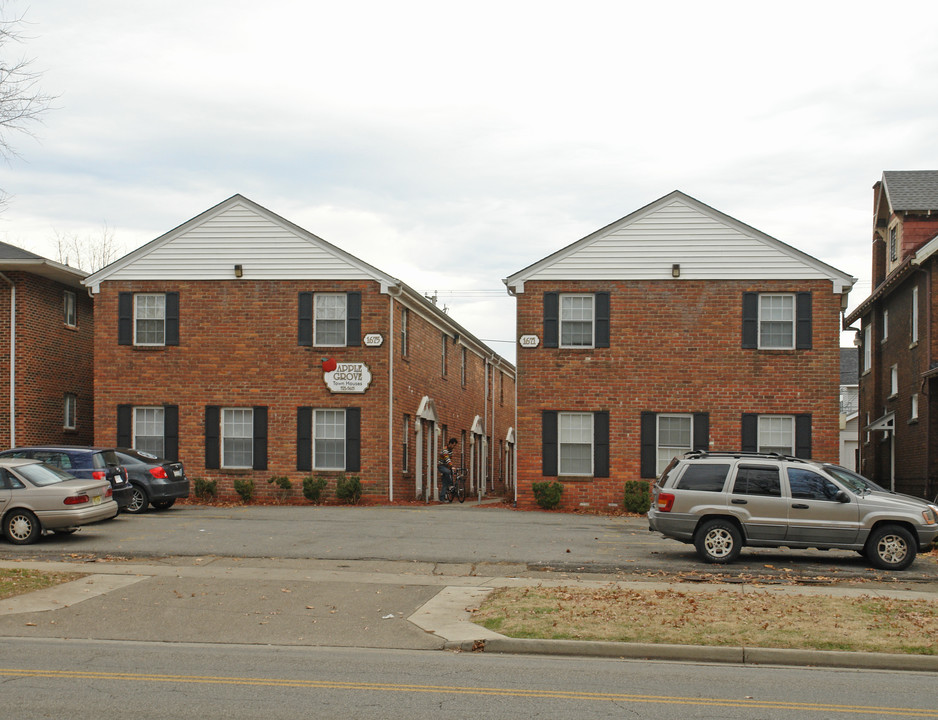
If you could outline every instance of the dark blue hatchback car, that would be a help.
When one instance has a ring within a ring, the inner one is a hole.
[[[113,448],[78,446],[32,446],[20,447],[0,452],[0,457],[25,458],[36,459],[53,466],[79,479],[107,479],[111,485],[113,497],[121,510],[127,508],[133,500],[133,490],[127,472]]]

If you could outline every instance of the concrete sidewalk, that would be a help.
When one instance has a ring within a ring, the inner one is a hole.
[[[615,576],[579,576],[560,573],[532,573],[523,566],[414,563],[404,562],[205,558],[170,558],[163,561],[26,562],[0,561],[0,567],[88,574],[84,578],[56,587],[0,601],[0,636],[81,638],[165,642],[240,643],[448,650],[714,662],[938,671],[938,657],[933,656],[551,640],[510,639],[470,622],[470,613],[493,588],[527,586],[617,586],[702,593],[724,590],[741,593],[755,591],[803,595],[880,596],[936,600],[938,593],[870,584],[863,587],[623,582]]]

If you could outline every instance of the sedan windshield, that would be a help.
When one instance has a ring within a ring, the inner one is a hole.
[[[886,490],[872,481],[852,471],[840,466],[829,465],[825,465],[824,469],[844,484],[851,490],[856,493],[862,493],[870,491],[887,492]]]
[[[18,466],[14,468],[9,468],[11,472],[28,481],[35,486],[46,486],[74,479],[72,476],[52,466],[41,463]]]

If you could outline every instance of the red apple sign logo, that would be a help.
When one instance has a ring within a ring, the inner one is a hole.
[[[330,357],[330,358],[322,360],[322,368],[325,373],[329,373],[335,371],[337,367],[337,363],[335,359]]]

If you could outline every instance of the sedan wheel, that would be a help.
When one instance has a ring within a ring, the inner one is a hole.
[[[132,486],[132,494],[129,503],[125,509],[127,513],[138,514],[146,512],[149,504],[149,500],[145,490],[134,483]]]
[[[876,529],[870,536],[866,548],[866,554],[871,564],[878,568],[888,570],[903,570],[910,566],[915,559],[916,551],[916,543],[911,533],[903,527],[896,525],[887,525]]]
[[[34,514],[27,510],[13,510],[4,518],[3,531],[9,542],[20,545],[35,542],[41,534],[41,528],[38,520]]]
[[[740,554],[742,543],[742,536],[733,522],[722,520],[710,520],[702,525],[698,530],[695,536],[695,546],[700,557],[707,562],[725,564],[733,562]]]

